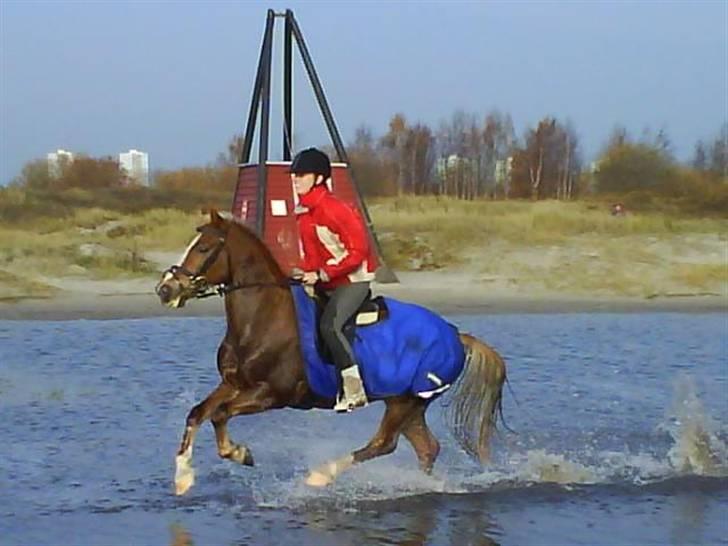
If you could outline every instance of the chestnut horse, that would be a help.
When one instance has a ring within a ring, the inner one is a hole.
[[[194,472],[191,464],[194,439],[200,425],[210,418],[214,428],[219,456],[244,465],[253,465],[253,457],[246,445],[234,443],[228,435],[227,422],[231,417],[287,407],[301,409],[332,408],[336,400],[319,397],[309,386],[300,347],[296,313],[289,280],[261,240],[249,229],[236,221],[223,218],[215,211],[210,211],[210,222],[196,229],[199,233],[190,244],[180,263],[165,271],[156,289],[162,303],[171,307],[181,307],[187,299],[209,295],[215,289],[223,296],[227,322],[227,330],[217,352],[217,361],[221,382],[206,398],[189,412],[176,461],[175,485],[177,494],[182,495],[194,484]],[[488,458],[490,437],[496,423],[506,372],[503,359],[488,345],[466,334],[458,334],[466,355],[464,370],[453,388],[452,400],[448,408],[449,424],[460,445],[470,454],[484,463]],[[400,433],[411,443],[417,455],[421,469],[429,474],[438,455],[440,445],[426,424],[425,413],[432,398],[424,399],[412,394],[385,397],[386,409],[378,431],[366,446],[334,461],[328,462],[309,473],[305,483],[315,486],[328,485],[340,473],[353,465],[395,451]]]

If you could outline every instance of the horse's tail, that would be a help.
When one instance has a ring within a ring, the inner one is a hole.
[[[460,339],[466,350],[465,371],[452,390],[452,399],[446,411],[447,420],[459,444],[471,455],[476,457],[483,463],[487,462],[490,452],[489,443],[491,435],[496,426],[498,413],[502,413],[502,390],[506,377],[506,367],[503,358],[491,347],[468,334],[460,334]]]

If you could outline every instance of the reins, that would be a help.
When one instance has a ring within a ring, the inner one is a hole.
[[[232,292],[243,289],[268,287],[289,288],[290,285],[299,282],[294,279],[288,279],[286,283],[276,282],[261,282],[238,284],[223,284],[212,287],[208,286],[211,290],[202,292],[198,292],[193,296],[197,299],[202,299],[215,296],[223,297]]]

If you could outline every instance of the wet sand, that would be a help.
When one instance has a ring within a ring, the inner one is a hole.
[[[517,291],[475,283],[466,275],[435,273],[400,273],[400,284],[375,285],[373,293],[384,295],[419,304],[445,315],[554,313],[631,312],[679,312],[683,313],[728,312],[728,296],[667,295],[650,298],[606,296],[586,297],[582,295],[542,292],[535,288],[522,287]],[[185,308],[174,310],[162,306],[152,291],[153,279],[147,284],[136,281],[133,285],[119,283],[115,290],[110,290],[108,282],[100,289],[94,289],[94,284],[88,284],[88,290],[65,290],[51,298],[33,298],[0,300],[0,320],[36,320],[119,319],[164,316],[177,317],[222,316],[224,312],[221,298],[216,297],[188,302]]]

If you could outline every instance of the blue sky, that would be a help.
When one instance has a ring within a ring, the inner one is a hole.
[[[244,129],[267,8],[295,11],[345,141],[362,122],[381,134],[395,111],[435,126],[459,108],[481,115],[494,108],[511,113],[519,135],[547,114],[574,123],[588,161],[598,152],[614,126],[621,123],[638,136],[645,126],[667,129],[679,159],[689,158],[697,139],[714,137],[728,116],[728,1],[660,2],[347,2],[44,2],[0,0],[0,184],[17,175],[25,162],[59,148],[95,155],[113,155],[133,147],[149,152],[151,168],[173,168],[212,162],[233,133]],[[325,130],[300,66],[297,70],[295,134],[297,147],[328,142]],[[273,98],[272,153],[279,154],[280,96]]]

